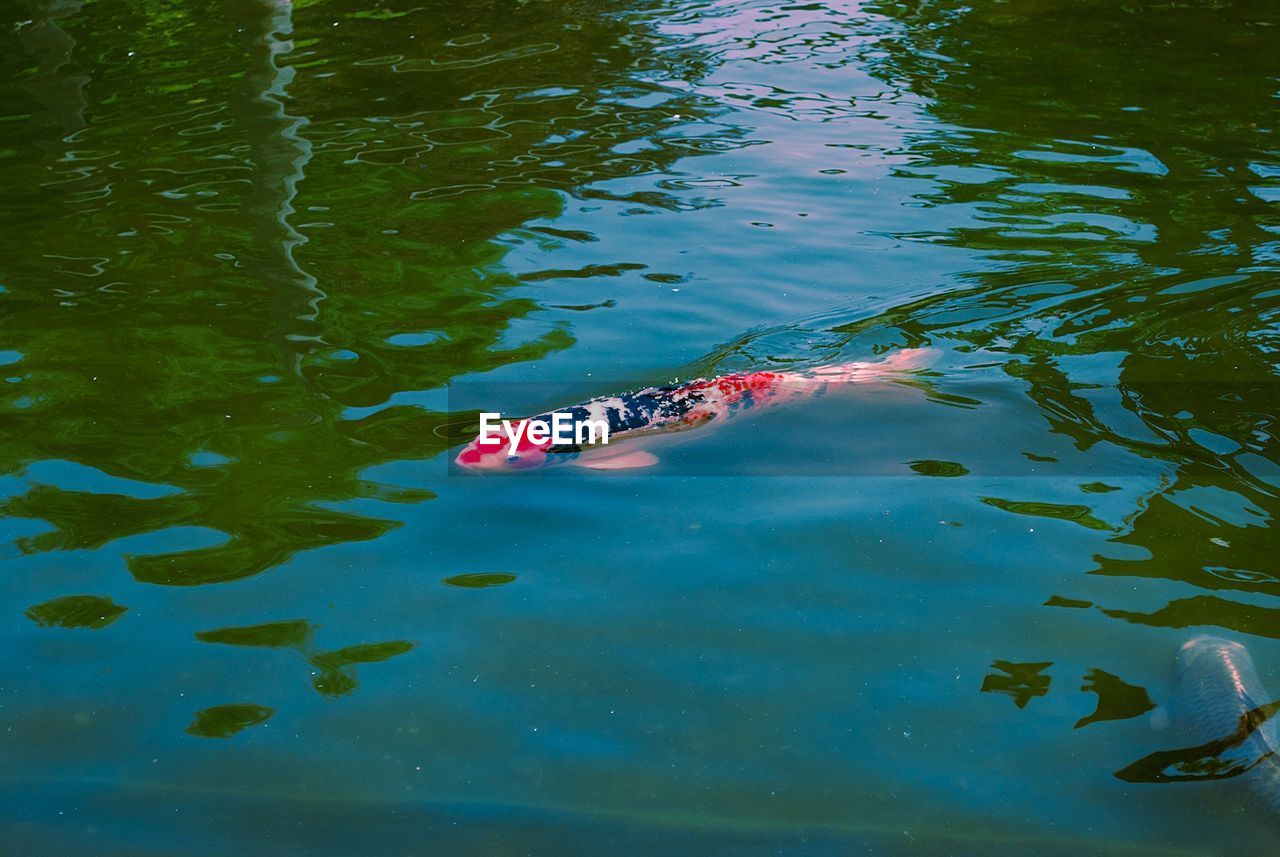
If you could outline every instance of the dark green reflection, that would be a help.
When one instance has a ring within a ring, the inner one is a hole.
[[[165,496],[145,498],[45,484],[0,501],[0,514],[46,521],[50,528],[16,543],[24,553],[95,548],[113,540],[179,527],[201,527],[189,548],[128,556],[129,571],[141,582],[180,586],[227,582],[254,575],[317,547],[378,538],[400,524],[395,513],[341,506],[352,499],[414,504],[433,498],[431,490],[382,484],[360,476],[378,463],[432,458],[459,441],[470,419],[411,402],[413,394],[440,388],[456,377],[542,357],[575,341],[565,322],[549,320],[536,300],[510,294],[521,282],[504,267],[512,245],[526,239],[548,247],[593,236],[526,223],[559,215],[571,195],[590,195],[592,182],[657,171],[700,150],[662,138],[674,114],[693,122],[723,110],[709,100],[644,83],[634,73],[662,40],[618,13],[625,3],[451,4],[425,13],[397,10],[393,27],[356,0],[291,4],[240,0],[207,8],[133,1],[84,9],[72,22],[33,1],[37,26],[6,29],[6,55],[37,70],[10,94],[4,114],[38,116],[40,121],[0,123],[8,195],[0,215],[1,341],[18,356],[0,389],[0,473],[18,473],[31,463],[55,458],[90,465],[106,474],[174,488]],[[542,272],[527,279],[609,276],[639,269],[626,259],[594,268]],[[678,209],[687,204],[659,191],[624,198],[639,207]],[[696,52],[674,48],[665,59],[695,69]],[[490,33],[484,43],[455,43],[459,33]]]
[[[1242,714],[1234,733],[1200,745],[1152,753],[1116,772],[1115,777],[1128,782],[1160,783],[1227,779],[1240,776],[1259,766],[1275,766],[1274,752],[1259,755],[1249,739],[1280,710],[1280,700],[1254,708]],[[1273,785],[1275,780],[1268,780],[1267,785]]]
[[[402,641],[393,641],[383,643],[356,645],[332,651],[318,653],[312,657],[313,664],[327,668],[340,668],[351,664],[380,662],[413,649],[412,644]]]
[[[265,722],[275,714],[275,710],[269,707],[253,704],[232,704],[207,708],[197,712],[192,723],[184,730],[189,734],[199,737],[212,738],[228,738],[246,728]]]
[[[1044,606],[1051,606],[1082,609],[1088,608],[1093,606],[1091,602],[1083,600],[1067,598],[1055,595],[1049,598],[1044,604]]]
[[[948,477],[952,478],[962,476],[969,473],[968,469],[956,462],[929,460],[918,460],[908,463],[912,470],[921,475],[939,477]]]
[[[1160,627],[1185,628],[1199,626],[1214,626],[1243,633],[1280,639],[1280,608],[1264,607],[1205,595],[1175,600],[1162,608],[1150,613],[1112,609],[1102,610],[1106,615],[1138,624]]]
[[[1232,482],[1206,469],[1195,468],[1200,478],[1189,475],[1175,489],[1150,498],[1127,532],[1114,540],[1118,548],[1098,557],[1097,575],[1162,578],[1189,582],[1203,589],[1272,593],[1280,592],[1280,580],[1275,575],[1275,512],[1279,512],[1271,489]],[[1121,551],[1123,546],[1139,546],[1150,555],[1142,559]],[[1223,506],[1235,520],[1205,510],[1209,502]]]
[[[310,640],[314,626],[304,620],[290,620],[250,626],[227,628],[195,633],[196,638],[204,642],[232,645],[276,648],[283,647],[299,647],[307,644]]]
[[[312,683],[316,690],[326,696],[340,696],[355,690],[358,684],[353,668],[356,664],[381,662],[414,649],[413,644],[407,641],[393,641],[355,645],[335,650],[324,651],[316,649],[312,642],[317,627],[304,620],[289,620],[249,626],[225,628],[196,633],[196,638],[204,642],[251,647],[291,649],[313,668]]]
[[[1051,682],[1051,676],[1041,674],[1046,669],[1051,666],[1053,662],[1016,663],[997,659],[991,666],[1000,673],[991,673],[984,677],[981,692],[1001,693],[1010,697],[1018,708],[1024,708],[1032,698],[1047,695]]]
[[[1090,507],[1081,505],[1028,501],[1015,501],[992,497],[982,497],[982,503],[1019,515],[1072,521],[1089,529],[1102,530],[1113,530],[1110,525],[1094,516]]]
[[[889,85],[914,94],[935,122],[912,133],[900,178],[925,181],[914,202],[935,211],[927,227],[896,237],[981,253],[982,263],[959,277],[953,289],[829,330],[833,343],[886,339],[948,341],[986,365],[995,360],[1020,384],[1050,428],[1082,452],[1124,453],[1111,477],[1134,475],[1159,462],[1161,475],[1132,505],[1094,571],[1099,574],[1172,580],[1211,590],[1274,591],[1272,528],[1280,517],[1280,409],[1275,355],[1280,351],[1280,210],[1280,127],[1273,121],[1280,76],[1273,60],[1276,8],[1247,2],[1198,5],[1140,0],[1120,6],[1104,2],[987,6],[942,0],[928,3],[875,3],[875,8],[901,24],[862,59]],[[1204,598],[1179,601],[1147,618],[1113,611],[1134,621],[1255,627],[1253,607]],[[1016,501],[986,500],[1008,512],[1066,518],[1101,532],[1111,529],[1091,509],[1029,494]],[[1110,493],[1116,477],[1082,484],[1085,493]]]
[[[1086,674],[1082,690],[1098,694],[1097,707],[1093,713],[1077,721],[1074,728],[1080,728],[1089,724],[1102,721],[1126,719],[1138,716],[1154,708],[1154,704],[1144,688],[1129,684],[1114,675],[1099,669],[1092,669]]]
[[[403,641],[391,641],[382,643],[358,645],[332,651],[315,653],[308,656],[309,663],[319,671],[312,678],[313,687],[325,696],[340,696],[357,688],[357,681],[351,668],[354,664],[379,662],[412,650],[413,644]]]
[[[30,619],[43,627],[83,628],[100,629],[118,620],[129,608],[115,604],[109,598],[86,595],[75,595],[62,597],[41,603],[26,610],[24,614]]]
[[[509,573],[468,573],[445,578],[442,582],[450,586],[465,588],[484,588],[502,585],[513,582],[517,576]]]

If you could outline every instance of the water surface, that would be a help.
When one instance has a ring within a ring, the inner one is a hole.
[[[1020,853],[1264,851],[1275,841],[1227,783],[1126,784],[1112,773],[1167,743],[1146,716],[1168,694],[1173,649],[1199,627],[1245,640],[1270,687],[1280,687],[1278,593],[1280,272],[1280,18],[1265,4],[698,2],[226,2],[22,0],[0,11],[0,250],[0,560],[0,774],[6,847],[29,854],[448,853]],[[648,473],[465,478],[445,466],[476,423],[459,390],[517,411],[559,385],[597,393],[703,374],[865,359],[913,345],[942,354],[916,386],[823,400],[688,437]]]

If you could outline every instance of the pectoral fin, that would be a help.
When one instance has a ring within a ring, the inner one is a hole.
[[[576,461],[579,466],[599,470],[619,470],[649,467],[658,463],[659,459],[651,453],[641,450],[604,457]]]

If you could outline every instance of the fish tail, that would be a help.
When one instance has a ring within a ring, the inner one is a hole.
[[[935,348],[906,348],[889,355],[877,364],[869,364],[880,367],[884,370],[898,372],[909,372],[924,368],[933,364],[941,354],[940,350]]]
[[[818,367],[810,372],[811,376],[826,382],[871,382],[890,378],[927,367],[936,361],[941,352],[935,348],[905,348],[895,352],[878,361],[860,361],[842,364],[834,364]]]

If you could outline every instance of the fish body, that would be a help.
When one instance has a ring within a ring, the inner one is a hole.
[[[597,469],[625,469],[648,466],[658,461],[652,454],[636,447],[635,440],[694,428],[748,411],[820,392],[831,386],[886,380],[924,365],[935,353],[928,349],[904,349],[878,362],[859,362],[822,366],[803,371],[764,371],[736,373],[678,384],[649,387],[616,396],[600,397],[575,405],[513,422],[512,436],[495,433],[478,435],[457,456],[454,463],[473,471],[517,471],[557,464],[572,464]],[[608,429],[607,445],[555,444],[553,439],[531,438],[527,425],[537,422],[551,424],[558,415],[566,415],[574,423],[603,423]]]
[[[1170,702],[1170,721],[1194,744],[1217,751],[1199,756],[1194,769],[1209,778],[1232,777],[1246,783],[1257,804],[1275,820],[1280,818],[1280,761],[1277,757],[1277,725],[1273,716],[1272,698],[1262,685],[1248,650],[1241,643],[1202,634],[1181,645],[1176,657],[1174,693]]]

